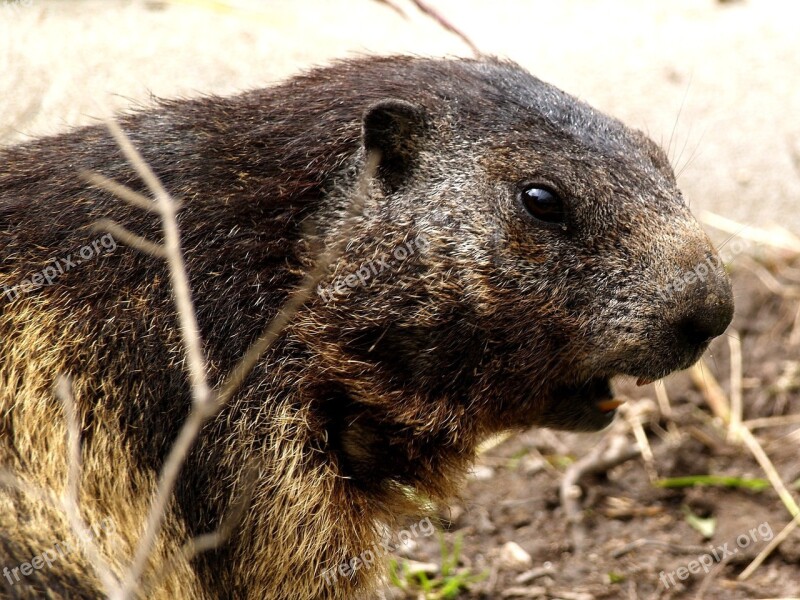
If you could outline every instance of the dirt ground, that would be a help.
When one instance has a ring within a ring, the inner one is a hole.
[[[461,498],[440,511],[446,548],[463,538],[456,565],[444,574],[438,536],[416,536],[399,553],[399,579],[409,590],[387,589],[386,597],[437,598],[649,598],[800,598],[800,536],[795,529],[744,582],[736,578],[791,518],[772,486],[756,491],[733,487],[660,488],[653,481],[701,474],[764,479],[764,472],[743,443],[728,438],[728,428],[708,404],[709,395],[685,372],[658,384],[640,388],[624,382],[621,389],[632,398],[610,431],[587,435],[532,431],[513,437],[484,453]],[[702,217],[706,209],[734,220],[733,230],[778,224],[800,234],[800,78],[799,3],[788,0],[638,2],[634,0],[501,0],[431,0],[432,4],[469,35],[483,51],[513,58],[537,75],[646,131],[668,149],[692,208]],[[355,53],[470,54],[467,48],[404,0],[396,0],[406,17],[375,0],[304,0],[246,1],[0,0],[0,143],[11,143],[89,123],[106,112],[149,101],[150,94],[169,97],[232,92],[267,84],[308,66]],[[719,381],[726,402],[741,383],[745,421],[786,415],[785,425],[749,423],[793,499],[798,500],[800,421],[800,259],[753,244],[730,260],[738,309],[732,330],[713,344],[698,379]],[[583,479],[565,490],[571,511],[565,511],[559,487],[587,457],[613,443],[625,450],[638,442],[645,452]],[[465,574],[484,576],[450,595],[436,586],[455,583]],[[428,573],[433,590],[425,593],[410,569]],[[707,524],[715,518],[713,533],[706,539],[691,523]],[[742,377],[730,372],[741,344]],[[711,226],[708,233],[721,242],[728,234]]]
[[[445,547],[451,549],[458,535],[464,538],[459,566],[473,575],[482,574],[484,579],[454,597],[461,598],[665,599],[670,598],[743,599],[800,597],[800,537],[795,530],[744,582],[736,579],[753,559],[792,519],[771,486],[759,491],[733,487],[691,487],[667,489],[653,485],[652,480],[710,474],[746,478],[765,477],[752,455],[741,443],[727,439],[727,428],[709,407],[705,396],[686,371],[657,384],[668,398],[669,418],[660,410],[655,387],[621,386],[631,399],[609,430],[595,434],[568,434],[533,430],[514,437],[483,454],[461,500],[439,514],[446,528]],[[800,401],[800,323],[800,260],[784,261],[765,255],[756,261],[732,266],[737,312],[730,334],[715,341],[705,359],[703,379],[718,379],[725,397],[730,397],[731,339],[741,342],[742,379],[743,416],[795,497],[800,476],[798,457]],[[639,419],[653,454],[649,461],[638,456],[582,479],[579,503],[583,539],[578,538],[559,496],[561,483],[572,466],[611,439],[627,448],[637,442],[630,423]],[[438,538],[418,536],[399,554],[427,564],[432,581],[441,581],[442,552]],[[691,526],[687,513],[716,522],[709,538]],[[779,416],[791,415],[764,428],[752,419]],[[781,286],[769,291],[761,267],[774,276]],[[439,598],[409,593],[406,597],[393,591],[388,597]],[[523,550],[518,557],[507,548],[512,542]],[[699,561],[694,573],[687,572],[691,561]],[[677,569],[686,568],[681,581]]]

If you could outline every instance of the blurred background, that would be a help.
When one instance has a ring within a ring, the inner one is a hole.
[[[667,150],[688,200],[712,237],[723,245],[736,234],[727,258],[736,288],[737,318],[729,335],[717,341],[698,368],[642,390],[623,385],[623,392],[637,397],[608,432],[580,436],[533,430],[486,448],[461,500],[439,510],[445,535],[408,540],[397,553],[387,597],[438,598],[759,598],[800,596],[800,538],[790,519],[797,509],[800,379],[800,109],[800,3],[790,0],[682,0],[642,2],[631,0],[429,0],[426,5],[408,0],[227,0],[0,0],[0,144],[15,143],[94,122],[107,111],[147,105],[151,98],[227,94],[269,84],[311,66],[362,53],[472,56],[470,46],[434,18],[445,18],[483,52],[511,58],[539,76],[647,133]],[[682,579],[680,569],[724,542],[738,551]],[[736,544],[739,534],[751,535],[749,545]]]
[[[692,206],[712,208],[748,225],[778,221],[800,230],[800,67],[800,6],[792,0],[753,0],[749,1],[685,0],[642,2],[634,0],[505,0],[490,2],[471,0],[428,0],[432,7],[465,33],[482,52],[513,58],[536,75],[645,131],[668,148]],[[376,0],[176,0],[172,1],[66,0],[4,0],[0,6],[0,125],[14,128],[11,139],[56,132],[89,121],[98,114],[98,102],[120,109],[154,95],[171,97],[213,93],[227,94],[273,82],[308,66],[359,53],[411,53],[425,55],[471,55],[471,49],[406,0],[394,0],[393,6]]]

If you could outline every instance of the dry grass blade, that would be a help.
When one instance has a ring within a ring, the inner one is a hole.
[[[703,394],[714,415],[721,419],[727,424],[730,420],[730,407],[726,395],[702,358],[689,370],[689,374],[694,384]]]
[[[753,435],[747,424],[741,421],[741,397],[738,401],[739,425],[733,430],[733,422],[726,397],[713,376],[707,368],[703,371],[701,363],[697,363],[690,371],[694,383],[702,390],[714,412],[730,427],[730,431],[744,443],[759,464],[793,519],[787,526],[784,531],[793,530],[800,516],[800,508],[786,486],[769,458],[759,442]],[[789,531],[779,541],[777,536],[772,541],[756,558],[739,577],[743,579],[747,577],[759,566],[772,550],[778,546],[781,540],[788,536]],[[741,360],[740,347],[732,345],[732,389],[741,386]],[[739,381],[733,382],[735,376]],[[740,352],[737,359],[736,351]],[[733,364],[738,360],[738,364]]]
[[[743,375],[741,345],[738,332],[733,329],[728,337],[730,352],[731,369],[730,378],[730,420],[728,432],[728,439],[732,441],[738,437],[739,428],[741,427],[743,414],[742,395],[742,379]]]
[[[780,226],[774,225],[768,229],[745,225],[712,212],[706,211],[700,211],[700,220],[714,228],[740,237],[756,243],[800,254],[800,238]]]
[[[800,514],[792,520],[768,543],[742,572],[738,575],[737,579],[741,581],[746,580],[763,562],[800,524]]]
[[[800,289],[796,286],[786,286],[779,281],[764,267],[753,259],[747,256],[743,256],[740,262],[743,266],[755,274],[769,291],[778,296],[790,298],[796,298],[800,297]]]
[[[745,421],[741,424],[751,430],[768,427],[773,427],[797,424],[800,424],[800,414],[790,415],[758,418]]]
[[[793,518],[787,525],[756,557],[738,577],[741,581],[748,578],[769,555],[797,526],[800,519],[800,508],[786,487],[777,471],[759,443],[744,424],[739,431],[740,437],[760,464],[782,501]]]
[[[665,385],[662,383],[656,383],[654,387],[656,397],[660,412],[666,419],[672,419],[672,409],[670,400]]]
[[[618,558],[640,548],[648,546],[655,546],[666,549],[674,553],[683,554],[701,554],[707,552],[708,548],[704,546],[694,545],[683,545],[670,543],[663,540],[655,539],[640,538],[621,547],[611,552],[610,555],[613,558]]]
[[[791,331],[789,338],[789,346],[797,346],[800,342],[800,303],[798,303]]]
[[[740,437],[753,455],[765,473],[792,517],[797,517],[800,513],[800,508],[789,491],[769,458],[750,430],[743,426],[739,430]]]
[[[641,413],[635,409],[630,409],[625,412],[625,418],[641,451],[642,456],[648,477],[651,483],[657,481],[659,478],[655,463],[654,456],[646,433],[644,429]]]

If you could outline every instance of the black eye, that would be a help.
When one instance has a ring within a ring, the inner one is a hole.
[[[523,187],[520,193],[520,198],[527,211],[535,218],[548,223],[564,223],[566,216],[564,204],[562,200],[555,192],[543,187],[536,185],[528,185]]]

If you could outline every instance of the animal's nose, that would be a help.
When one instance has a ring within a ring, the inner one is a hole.
[[[682,318],[677,325],[679,335],[691,345],[701,346],[707,343],[724,332],[730,323],[732,316],[732,305],[729,310],[725,304],[714,308],[698,310]]]
[[[734,310],[731,286],[727,275],[721,267],[717,269],[709,269],[708,275],[702,279],[698,278],[694,283],[684,288],[683,293],[681,314],[675,321],[675,330],[678,337],[690,346],[703,346],[724,332],[731,322]]]

